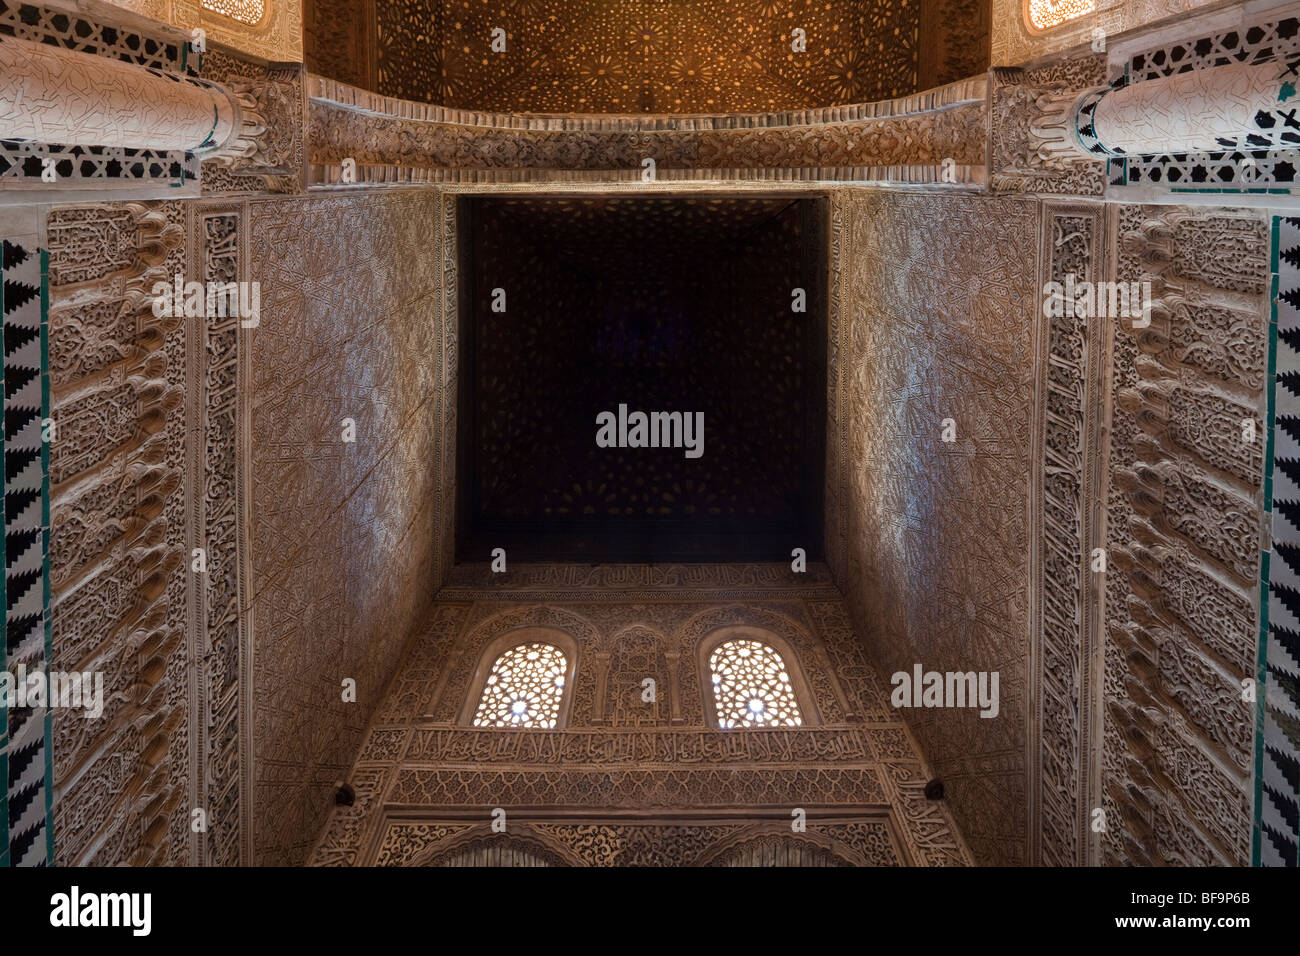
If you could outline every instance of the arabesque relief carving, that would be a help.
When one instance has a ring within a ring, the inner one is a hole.
[[[819,601],[816,628],[801,600],[732,604],[710,600],[708,582],[720,589],[729,570],[726,566],[693,566],[701,593],[687,603],[660,584],[654,603],[607,590],[599,598],[541,604],[491,601],[491,590],[477,589],[470,601],[439,603],[401,669],[403,677],[389,693],[407,704],[384,704],[348,778],[358,790],[356,805],[336,810],[312,857],[316,865],[382,864],[418,865],[443,838],[489,839],[489,805],[511,807],[525,819],[529,806],[576,805],[587,815],[610,809],[698,808],[737,805],[786,807],[801,792],[821,806],[871,810],[895,838],[867,840],[877,852],[848,858],[854,863],[952,865],[968,859],[941,808],[920,793],[927,774],[902,726],[877,698],[885,692],[877,679],[855,685],[874,698],[855,719],[845,718],[830,659],[851,661],[856,673],[871,673],[839,601]],[[699,674],[671,670],[671,655],[693,660],[707,635],[736,624],[778,632],[795,648],[813,698],[804,702],[834,726],[724,732],[704,725]],[[478,693],[468,679],[484,647],[535,627],[559,628],[580,644],[575,706],[567,729],[547,733],[473,728],[460,721],[466,702]],[[656,678],[658,707],[642,703],[643,722],[632,721],[632,701],[597,712],[591,705],[597,670],[605,689],[640,687],[644,676]],[[681,843],[646,861],[706,850],[722,852],[721,835],[687,826]],[[411,821],[422,809],[483,808],[452,826]],[[612,860],[588,848],[566,858],[570,864],[608,865],[644,859],[628,849],[632,858]],[[823,842],[836,830],[810,821],[808,831]],[[526,568],[532,577],[556,576],[547,565]],[[672,720],[672,700],[681,695],[681,720]],[[649,816],[627,833],[649,833]],[[392,818],[389,807],[403,807],[401,824]],[[583,704],[584,668],[591,690]],[[629,586],[645,587],[634,573]],[[586,817],[574,825],[595,827]],[[670,577],[687,569],[668,567]]]
[[[1105,55],[1083,53],[891,100],[797,113],[678,119],[510,117],[394,100],[302,72],[285,2],[266,32],[206,55],[201,76],[230,88],[258,134],[176,200],[65,203],[48,207],[51,538],[53,666],[104,673],[104,718],[54,714],[56,863],[107,865],[456,865],[509,858],[528,865],[681,865],[799,861],[801,865],[1212,865],[1250,862],[1255,712],[1241,688],[1256,670],[1264,461],[1265,398],[1271,270],[1267,211],[1105,201],[1102,165],[1063,165],[1032,130],[1060,93],[1106,82]],[[459,192],[637,178],[644,158],[701,191],[783,182],[830,194],[825,546],[828,562],[795,579],[787,565],[517,566],[500,578],[483,565],[455,564]],[[474,729],[462,720],[481,655],[492,642],[531,625],[562,629],[581,649],[568,722],[553,733]],[[711,726],[701,641],[730,626],[769,630],[797,654],[809,697],[800,727],[726,734]],[[914,667],[1001,673],[1000,715],[894,709],[888,675]],[[154,315],[152,287],[175,278],[261,283],[262,323]],[[1152,321],[1043,314],[1042,284],[1067,277],[1150,284]],[[174,73],[184,67],[174,30],[133,52],[90,31],[105,57]],[[494,838],[486,810],[503,803],[522,811],[516,843]],[[772,823],[813,794],[818,807],[804,839]],[[22,29],[6,7],[0,25],[32,41],[55,28],[50,10]],[[717,818],[719,808],[757,807],[772,815],[741,824]],[[361,188],[307,190],[340,183],[343,158],[357,161]],[[1140,16],[1173,14],[1196,3],[1143,0]],[[1058,38],[997,41],[994,49],[1048,50]],[[530,808],[572,807],[574,819],[528,817]],[[341,781],[357,792],[351,807],[332,803]],[[925,799],[931,777],[944,780],[945,800]],[[356,705],[339,696],[342,681],[355,680]],[[190,827],[194,807],[208,814],[204,833]],[[845,186],[864,177],[906,188]]]
[[[1099,863],[1150,865],[1242,864],[1250,860],[1250,801],[1254,711],[1242,698],[1241,681],[1255,673],[1262,476],[1258,451],[1241,441],[1243,418],[1261,416],[1266,359],[1268,231],[1264,216],[1246,211],[1125,206],[1118,207],[1117,281],[1150,281],[1154,300],[1150,328],[1114,324],[1107,544],[1114,572],[1106,577],[1105,694],[1101,780],[1107,827],[1099,842]],[[1139,755],[1158,753],[1155,765]]]
[[[189,691],[186,663],[186,597],[185,390],[188,372],[184,330],[179,321],[154,317],[148,295],[154,281],[185,269],[185,209],[179,202],[57,208],[49,215],[52,416],[61,433],[51,444],[52,518],[51,565],[55,669],[105,671],[105,711],[102,720],[88,721],[67,710],[55,711],[55,780],[62,797],[56,804],[56,862],[108,864],[188,863]]]

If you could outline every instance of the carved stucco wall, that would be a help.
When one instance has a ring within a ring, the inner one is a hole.
[[[827,554],[869,650],[885,674],[909,669],[1000,670],[1004,704],[997,720],[949,709],[907,711],[906,718],[947,787],[955,818],[979,861],[1154,865],[1249,862],[1253,704],[1242,700],[1241,681],[1253,675],[1256,649],[1262,446],[1242,441],[1242,422],[1262,419],[1267,339],[1268,217],[1244,211],[1131,206],[1074,200],[1033,201],[848,190],[836,194],[833,222],[830,439],[828,443]],[[1083,280],[1150,281],[1155,302],[1151,329],[1133,331],[1127,319],[1044,317],[1038,289],[1069,274]],[[945,446],[939,436],[942,418],[955,419],[958,440]],[[1105,547],[1110,568],[1093,574],[1094,548]],[[1104,834],[1093,828],[1097,808],[1106,810]]]
[[[154,281],[186,269],[186,210],[180,202],[67,207],[49,213],[50,285],[50,372],[56,439],[51,442],[51,556],[53,669],[103,671],[105,707],[101,720],[84,719],[77,710],[54,710],[54,742],[56,863],[181,863],[189,860],[190,736],[187,597],[186,389],[194,380],[183,322],[153,317],[146,297]]]
[[[832,419],[828,467],[827,554],[859,631],[885,676],[921,663],[926,671],[999,671],[1002,702],[997,718],[980,718],[976,710],[915,709],[903,713],[945,784],[955,817],[977,860],[988,863],[1026,862],[1025,711],[1030,454],[1035,287],[1036,204],[969,196],[850,190],[836,194],[831,253],[840,270],[832,302]],[[944,418],[956,424],[956,442],[941,442]]]
[[[924,799],[928,771],[903,724],[887,705],[887,688],[866,658],[824,565],[797,576],[785,565],[723,565],[519,565],[495,575],[484,566],[457,566],[422,624],[347,776],[357,793],[353,806],[336,808],[311,858],[314,865],[427,865],[451,854],[490,849],[509,862],[520,838],[549,862],[583,865],[683,865],[706,862],[735,842],[789,836],[792,807],[808,810],[808,841],[856,865],[962,865],[971,862],[941,803]],[[709,634],[735,624],[769,631],[792,647],[810,693],[802,702],[809,726],[723,732],[706,724],[698,651]],[[473,677],[487,650],[518,628],[557,628],[574,640],[578,658],[568,725],[549,732],[473,728],[464,722],[465,705],[482,691]],[[494,807],[506,808],[509,837],[492,834]],[[656,702],[642,701],[643,678],[656,679]],[[743,822],[728,810],[746,808]]]
[[[341,160],[355,158],[359,174],[380,181],[512,182],[640,179],[642,159],[654,158],[657,179],[723,179],[743,182],[865,179],[938,181],[942,160],[953,159],[964,182],[970,167],[982,170],[987,128],[984,115],[985,83],[982,76],[909,97],[823,110],[712,117],[611,117],[573,121],[564,117],[528,117],[460,111],[377,95],[317,77],[310,80],[309,138],[312,181],[338,183]]]
[[[108,865],[301,861],[330,801],[335,771],[345,768],[407,635],[451,558],[454,406],[454,344],[440,318],[455,306],[454,207],[435,192],[284,200],[237,199],[60,207],[50,211],[50,366],[56,439],[51,443],[53,639],[55,669],[104,671],[106,707],[99,721],[55,710],[56,861]],[[257,329],[239,329],[237,319],[160,318],[151,311],[154,282],[186,279],[261,282],[263,308]],[[357,680],[357,704],[341,704],[342,678]],[[357,421],[357,443],[339,443],[344,417]],[[192,808],[207,810],[207,833],[190,830]],[[205,551],[207,572],[192,571],[195,547]]]
[[[246,203],[169,202],[70,206],[50,210],[50,356],[55,434],[51,447],[54,538],[52,547],[53,639],[56,669],[105,672],[105,715],[94,721],[62,709],[55,716],[56,852],[61,863],[235,863],[248,802],[241,788],[243,667],[250,644],[239,601],[246,579],[242,533],[246,454],[239,438],[246,431],[246,338],[234,317],[206,320],[153,314],[153,284],[180,276],[205,281],[246,280],[245,243]],[[209,829],[201,836],[189,827],[193,808],[205,809]],[[206,569],[194,568],[194,549],[203,549]]]
[[[431,598],[448,557],[454,392],[452,324],[444,322],[444,294],[454,304],[454,278],[448,282],[454,207],[432,190],[265,202],[252,207],[249,258],[264,294],[262,324],[253,342],[251,377],[252,504],[250,610],[257,638],[252,677],[253,826],[251,863],[302,863],[409,634]],[[342,680],[355,679],[357,703],[342,702]],[[344,442],[345,418],[355,422],[355,442]]]
[[[1260,550],[1263,538],[1262,439],[1243,441],[1243,423],[1252,420],[1261,436],[1267,368],[1270,279],[1269,220],[1265,214],[1241,210],[1124,206],[1115,208],[1115,271],[1119,281],[1151,281],[1155,306],[1150,329],[1135,330],[1120,322],[1114,330],[1107,536],[1114,571],[1106,577],[1102,791],[1108,826],[1098,849],[1100,862],[1145,865],[1249,864],[1254,762],[1254,703],[1243,700],[1242,681],[1255,676],[1258,628]]]

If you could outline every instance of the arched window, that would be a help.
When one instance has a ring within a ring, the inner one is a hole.
[[[266,0],[201,0],[201,4],[204,9],[230,18],[248,25],[258,25],[264,17],[266,6]]]
[[[803,719],[794,688],[794,679],[781,654],[772,646],[755,638],[739,637],[719,643],[709,656],[708,664],[717,724],[720,728],[729,729],[739,727],[796,727],[802,725]]]
[[[1032,28],[1039,31],[1047,30],[1057,27],[1094,11],[1096,7],[1095,0],[1025,0],[1027,19]]]
[[[496,658],[485,679],[482,694],[472,722],[477,727],[553,729],[557,726],[569,673],[569,662],[561,649],[544,641],[532,641],[511,647]]]

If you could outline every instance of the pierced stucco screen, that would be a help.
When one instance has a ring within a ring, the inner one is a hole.
[[[718,723],[724,729],[753,726],[800,726],[802,721],[790,676],[780,655],[775,649],[758,641],[736,640],[721,644],[710,656],[709,662],[716,703]]]
[[[1055,27],[1094,11],[1095,7],[1094,0],[1028,0],[1028,13],[1030,22],[1036,29],[1043,30]]]
[[[553,729],[557,723],[564,688],[567,662],[563,653],[556,647],[541,643],[531,643],[515,647],[498,657],[489,673],[473,723],[480,727],[513,727]]]
[[[266,7],[266,0],[201,0],[202,8],[220,14],[250,25],[258,24],[263,18]]]

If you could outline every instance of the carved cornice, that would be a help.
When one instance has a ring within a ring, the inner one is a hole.
[[[472,113],[382,97],[313,76],[309,80],[312,178],[316,183],[340,183],[343,159],[356,162],[359,182],[424,182],[454,180],[523,180],[641,179],[644,159],[654,159],[658,177],[675,179],[878,180],[956,185],[981,181],[984,162],[983,76],[909,97],[861,105],[791,113],[687,116],[538,117]]]

